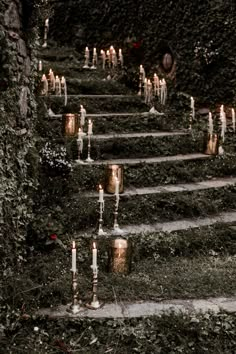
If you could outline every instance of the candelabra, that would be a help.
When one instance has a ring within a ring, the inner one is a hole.
[[[108,234],[104,231],[103,231],[102,225],[103,227],[103,219],[104,205],[104,201],[99,201],[100,208],[99,209],[99,219],[98,234],[100,236]]]
[[[67,311],[75,315],[76,314],[81,310],[79,303],[78,294],[78,288],[77,275],[77,271],[72,271],[72,303]]]
[[[93,310],[96,310],[100,308],[105,304],[103,303],[101,303],[98,299],[97,293],[98,281],[98,269],[97,265],[96,267],[92,265],[91,267],[93,271],[92,291],[92,299],[90,303],[86,304],[86,307]]]
[[[91,151],[91,135],[93,134],[89,133],[88,134],[88,155],[86,161],[87,162],[89,163],[94,161],[93,158],[92,160],[90,155]]]

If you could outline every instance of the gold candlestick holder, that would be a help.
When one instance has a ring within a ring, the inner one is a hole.
[[[74,315],[80,312],[81,310],[80,303],[79,305],[78,287],[77,275],[77,271],[72,271],[72,303],[67,311],[73,314]]]
[[[93,310],[96,310],[100,308],[105,304],[101,302],[98,299],[97,293],[98,283],[98,267],[91,266],[91,267],[93,271],[92,289],[92,298],[90,303],[86,304],[86,307]]]
[[[78,138],[77,141],[78,153],[78,157],[76,161],[76,163],[83,164],[84,164],[84,161],[81,160],[81,156],[83,149],[83,142],[82,138]]]
[[[103,230],[102,225],[103,227],[103,219],[104,205],[104,201],[100,202],[99,203],[99,219],[98,234],[99,236],[106,235],[108,234]]]
[[[115,207],[114,214],[114,220],[113,229],[111,233],[114,235],[123,235],[127,232],[124,230],[123,230],[119,227],[118,220],[119,201],[119,195],[120,194],[116,195]]]
[[[140,73],[139,80],[139,87],[138,96],[142,96],[142,82],[143,84],[142,80],[142,76]]]
[[[86,162],[90,163],[94,161],[95,160],[91,159],[90,153],[91,155],[91,135],[93,134],[88,134],[88,155],[86,161]]]

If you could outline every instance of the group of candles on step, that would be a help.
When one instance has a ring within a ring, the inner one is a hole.
[[[64,95],[65,96],[65,100],[64,104],[66,107],[67,103],[67,86],[65,77],[63,75],[60,79],[58,75],[55,76],[53,71],[50,68],[48,75],[44,74],[42,75],[41,82],[42,83],[41,94],[44,95],[52,94],[60,96]],[[42,71],[42,61],[39,61],[39,71]]]
[[[82,104],[80,107],[80,127],[78,130],[78,136],[77,140],[78,150],[78,158],[77,162],[79,163],[83,163],[83,160],[82,162],[81,157],[83,150],[83,136],[86,134],[83,132],[83,128],[85,123],[86,113],[86,109],[85,109]],[[87,133],[88,139],[88,155],[86,161],[87,162],[93,162],[93,160],[90,155],[91,153],[91,137],[93,134],[93,123],[89,118],[88,123],[88,129]]]
[[[102,68],[105,69],[106,67],[110,68],[114,68],[118,66],[123,67],[123,56],[122,51],[120,48],[118,52],[118,57],[116,51],[113,46],[110,46],[109,50],[105,51],[106,50],[101,50],[100,52],[100,56],[102,63]],[[93,48],[92,62],[92,66],[88,66],[90,65],[90,51],[88,47],[86,47],[85,50],[85,62],[83,68],[85,68],[96,69],[98,64],[98,58],[97,49]]]
[[[221,134],[220,132],[220,134],[223,143],[225,140],[225,134],[227,130],[227,121],[226,114],[224,109],[224,105],[221,105],[220,110]],[[211,136],[214,132],[214,127],[212,115],[212,112],[209,112],[208,119],[208,132]],[[191,100],[190,105],[191,110],[190,121],[190,128],[191,130],[192,122],[192,121],[195,117],[195,102],[193,97],[191,97],[190,100]],[[232,123],[232,127],[234,132],[236,131],[236,124],[235,109],[233,108],[231,108]]]
[[[154,96],[158,96],[160,99],[160,103],[164,105],[165,105],[167,97],[167,87],[165,79],[159,79],[159,78],[156,73],[154,73],[153,80],[149,79],[146,78],[145,70],[143,66],[144,65],[140,65],[139,78],[139,89],[138,94],[140,97],[143,93],[144,95],[145,103],[149,104],[151,103]]]

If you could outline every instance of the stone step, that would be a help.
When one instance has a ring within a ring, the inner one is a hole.
[[[143,132],[154,132],[158,130],[162,130],[169,131],[179,129],[183,129],[183,123],[180,117],[173,117],[172,119],[168,119],[168,117],[162,113],[157,115],[158,114],[152,114],[148,112],[132,113],[109,113],[95,114],[88,112],[86,116],[85,132],[87,128],[87,122],[90,118],[93,122],[93,131],[94,135],[101,134],[115,134]],[[62,124],[62,114],[50,115],[50,121],[54,121],[53,123],[54,125],[57,120],[58,124]]]
[[[164,156],[156,157],[144,158],[140,158],[134,159],[136,158],[128,159],[129,158],[123,159],[115,159],[103,161],[95,161],[90,164],[93,165],[105,165],[109,164],[128,165],[151,164],[157,164],[166,162],[179,161],[193,160],[200,159],[207,159],[211,157],[210,155],[206,155],[201,153],[195,153],[191,154],[186,154],[188,155],[180,154],[172,156]]]
[[[131,92],[127,87],[122,84],[121,84],[115,80],[100,79],[96,78],[92,79],[91,78],[87,79],[75,78],[67,78],[67,88],[68,94],[103,94],[103,95],[108,94],[114,95],[131,94]]]
[[[112,112],[116,113],[121,112],[127,112],[131,113],[138,112],[146,112],[149,108],[142,100],[139,96],[135,95],[68,95],[68,99],[67,106],[64,105],[64,96],[51,95],[50,97],[41,96],[52,110],[55,114],[66,113],[79,113],[81,103],[89,113],[107,113]]]
[[[152,133],[137,133],[133,134],[107,135],[94,135],[91,140],[91,157],[96,161],[109,161],[120,158],[125,159],[129,159],[129,161],[133,158],[137,159],[152,158],[153,155],[163,157],[181,153],[182,154],[191,154],[201,150],[203,146],[203,138],[200,136],[194,140],[190,134],[183,132],[154,132]],[[84,140],[84,149],[82,157],[85,161],[88,149],[87,147],[88,141],[86,137]],[[77,148],[77,144],[74,144],[74,150],[73,157],[76,161],[78,157]]]
[[[62,318],[82,318],[86,317],[91,318],[108,318],[112,319],[123,318],[132,318],[152,316],[161,316],[164,314],[176,313],[175,314],[191,313],[189,314],[198,313],[205,313],[212,312],[217,313],[223,311],[230,313],[236,313],[236,297],[217,297],[219,298],[195,299],[188,300],[184,299],[163,300],[158,302],[144,301],[135,302],[131,303],[125,302],[107,303],[102,307],[95,311],[82,306],[81,305],[81,310],[77,315],[73,315],[68,311],[69,305],[59,306],[56,308],[48,308],[40,309],[36,314],[42,316],[47,316],[51,319]]]
[[[186,183],[206,180],[210,180],[215,177],[232,176],[236,176],[236,154],[220,156],[213,156],[201,154],[188,154],[186,155],[165,156],[142,159],[119,159],[95,162],[91,164],[80,164],[74,163],[73,170],[71,177],[71,185],[74,191],[83,190],[96,190],[96,186],[100,183],[104,184],[107,164],[124,164],[124,184],[125,188],[133,187],[137,188],[142,187],[149,187],[167,184]]]
[[[190,218],[208,216],[224,211],[231,211],[236,208],[236,177],[228,178],[215,179],[211,181],[205,181],[201,183],[193,183],[177,185],[161,186],[154,188],[130,189],[125,189],[124,193],[120,195],[119,211],[119,225],[130,225],[165,222],[182,220],[184,218]],[[79,230],[91,226],[95,227],[98,219],[98,193],[91,192],[82,194],[78,193],[73,195],[68,202],[71,209],[71,227]],[[104,225],[108,227],[112,226],[115,201],[115,195],[105,197]]]

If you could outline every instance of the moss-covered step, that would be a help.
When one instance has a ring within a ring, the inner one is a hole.
[[[67,78],[67,86],[68,94],[109,94],[113,95],[126,94],[131,94],[130,90],[125,86],[121,84],[115,80],[110,80],[102,79],[104,80],[99,80],[96,78],[92,80],[92,79],[71,78]]]
[[[124,183],[125,187],[146,187],[155,186],[159,184],[180,183],[199,181],[206,179],[210,179],[217,177],[236,175],[236,158],[235,154],[231,155],[217,156],[216,157],[200,154],[190,154],[186,155],[179,155],[155,158],[143,159],[136,159],[133,164],[126,159],[122,160],[104,161],[100,164],[87,164],[81,165],[75,163],[73,169],[70,179],[71,188],[75,191],[89,189],[94,191],[99,183],[104,183],[107,164],[124,164]]]
[[[119,113],[87,114],[84,129],[87,133],[87,125],[88,119],[91,119],[93,123],[93,135],[102,134],[115,134],[144,132],[156,132],[157,130],[166,131],[170,131],[178,129],[183,129],[183,122],[181,117],[175,117],[172,119],[170,121],[166,115],[157,115],[147,112],[141,113]],[[56,136],[59,135],[60,137],[62,130],[62,114],[52,115],[53,116],[40,117],[39,122],[39,130],[42,131],[45,124],[45,129],[44,136],[51,133],[47,129],[51,129]]]
[[[110,135],[93,135],[91,141],[91,157],[95,160],[106,160],[120,158],[124,159],[153,157],[154,156],[168,156],[176,154],[187,154],[197,152],[202,150],[202,138],[195,139],[187,132],[176,131],[174,132],[163,132],[122,134],[116,135],[108,134]],[[84,140],[84,152],[82,158],[86,160],[86,154],[88,150],[87,145],[88,143],[87,136]],[[77,147],[75,143],[74,155],[73,158],[78,159]]]
[[[150,223],[178,220],[185,218],[190,218],[204,216],[214,214],[221,211],[236,209],[236,178],[229,179],[227,178],[220,180],[214,180],[197,184],[166,186],[162,186],[155,188],[151,188],[134,190],[130,189],[120,196],[120,210],[119,221],[121,225],[131,224]],[[98,193],[89,196],[81,193],[67,198],[62,203],[71,207],[71,212],[68,218],[68,226],[78,230],[90,226],[96,226],[98,218]],[[111,196],[105,199],[105,204],[104,221],[105,225],[112,226],[115,198]]]
[[[146,112],[148,109],[147,105],[137,96],[133,95],[68,95],[68,101],[67,106],[64,106],[64,97],[52,95],[49,97],[45,97],[45,99],[52,110],[55,114],[62,113],[79,113],[81,103],[86,109],[88,113],[108,113],[112,112],[116,113],[121,112]]]

